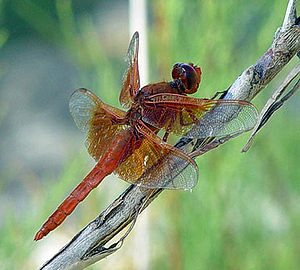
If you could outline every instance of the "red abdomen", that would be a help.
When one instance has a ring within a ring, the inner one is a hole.
[[[105,153],[97,164],[92,170],[83,180],[70,194],[60,205],[57,209],[48,219],[42,226],[40,230],[35,234],[34,240],[39,240],[45,236],[51,231],[58,227],[64,220],[67,216],[71,214],[78,204],[88,196],[92,189],[96,188],[105,177],[113,172],[118,166],[121,162],[127,158],[130,153],[129,151],[134,145],[135,138],[133,134],[130,129],[126,129],[119,133],[112,142]]]

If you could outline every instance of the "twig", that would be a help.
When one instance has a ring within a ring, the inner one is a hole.
[[[111,254],[115,251],[115,246],[111,245],[108,249],[103,246],[131,222],[140,204],[145,198],[145,193],[137,186],[131,185],[104,211],[96,219],[91,222],[81,231],[58,253],[45,264],[41,269],[47,270],[78,269],[82,269],[89,265],[94,263]],[[266,86],[300,49],[300,30],[295,17],[296,11],[295,6],[296,0],[290,0],[287,9],[282,27],[276,32],[274,40],[271,46],[263,56],[256,63],[245,70],[234,82],[228,89],[226,94],[221,98],[232,99],[241,99],[250,101]],[[201,142],[185,138],[181,138],[175,146],[189,153],[193,153],[201,154],[198,147],[202,146]],[[145,207],[163,191],[161,190],[155,190],[148,201]],[[214,141],[206,146],[208,151],[223,143]]]
[[[290,28],[294,25],[296,24],[297,17],[296,10],[296,1],[289,1],[288,4],[286,12],[283,23],[281,29],[283,31],[285,31]]]
[[[259,116],[259,118],[248,141],[242,150],[242,152],[244,152],[248,151],[251,146],[253,142],[254,138],[259,131],[266,123],[270,118],[272,114],[282,106],[284,102],[292,96],[296,91],[299,87],[299,79],[298,81],[294,86],[291,91],[288,92],[282,99],[278,101],[278,100],[293,80],[300,72],[300,64],[298,64],[289,74],[267,102],[261,112]]]

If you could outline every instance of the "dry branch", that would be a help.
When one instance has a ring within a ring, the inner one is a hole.
[[[248,141],[242,150],[242,152],[244,152],[248,151],[251,146],[256,135],[266,123],[270,118],[272,114],[282,106],[285,101],[292,97],[296,92],[299,88],[299,79],[297,82],[294,86],[284,97],[279,100],[279,99],[292,81],[296,77],[300,74],[300,64],[299,64],[294,67],[294,68],[288,75],[283,82],[273,94],[269,99],[260,113],[259,118],[256,124]]]
[[[103,246],[132,221],[141,204],[145,199],[145,192],[136,186],[131,185],[110,205],[96,219],[91,222],[81,231],[63,248],[40,269],[46,270],[79,269],[83,269],[87,266],[113,253],[119,248],[122,242],[118,242],[108,247]],[[222,98],[229,99],[240,99],[250,101],[273,79],[300,49],[300,36],[299,19],[296,18],[296,0],[290,0],[288,4],[282,27],[277,30],[272,44],[266,52],[256,63],[245,70],[233,83],[227,90]],[[227,139],[212,142],[208,144],[199,153],[199,147],[204,142],[183,138],[175,146],[189,153],[193,153],[202,154],[214,148],[223,143]],[[145,207],[163,191],[156,189],[147,202]]]

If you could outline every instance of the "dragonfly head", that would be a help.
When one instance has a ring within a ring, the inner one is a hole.
[[[187,94],[191,94],[196,92],[199,86],[201,79],[201,75],[202,73],[200,67],[197,66],[192,63],[187,64],[181,63],[177,63],[173,66],[172,73],[172,78],[175,80],[179,80],[180,82],[183,86],[183,92]]]

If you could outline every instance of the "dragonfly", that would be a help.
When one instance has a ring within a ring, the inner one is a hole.
[[[197,92],[200,83],[202,72],[200,68],[192,63],[186,64],[177,62],[172,69],[172,80],[168,82],[161,82],[149,84],[141,88],[140,83],[138,64],[139,34],[135,32],[130,42],[127,54],[128,67],[124,75],[119,101],[122,107],[129,110],[122,110],[107,104],[89,90],[82,88],[75,90],[70,99],[69,105],[71,113],[78,128],[87,134],[85,144],[89,154],[95,159],[96,165],[90,172],[59,206],[55,212],[51,215],[36,234],[34,240],[39,240],[60,225],[73,211],[78,204],[85,199],[92,190],[97,187],[106,176],[114,173],[127,182],[149,189],[165,188],[170,189],[190,189],[196,185],[198,178],[198,166],[192,157],[167,142],[170,133],[183,136],[189,130],[198,125],[200,120],[208,113],[216,109],[220,111],[213,123],[203,124],[199,132],[193,132],[188,137],[195,138],[210,136],[226,135],[249,130],[254,126],[253,120],[257,114],[256,108],[249,102],[239,100],[207,99],[202,99],[186,96]],[[234,111],[240,111],[229,122],[229,128],[221,128],[216,123],[224,121],[227,115],[221,111]],[[176,162],[184,164],[185,169],[181,171]],[[165,131],[163,136],[157,135],[160,130]]]

